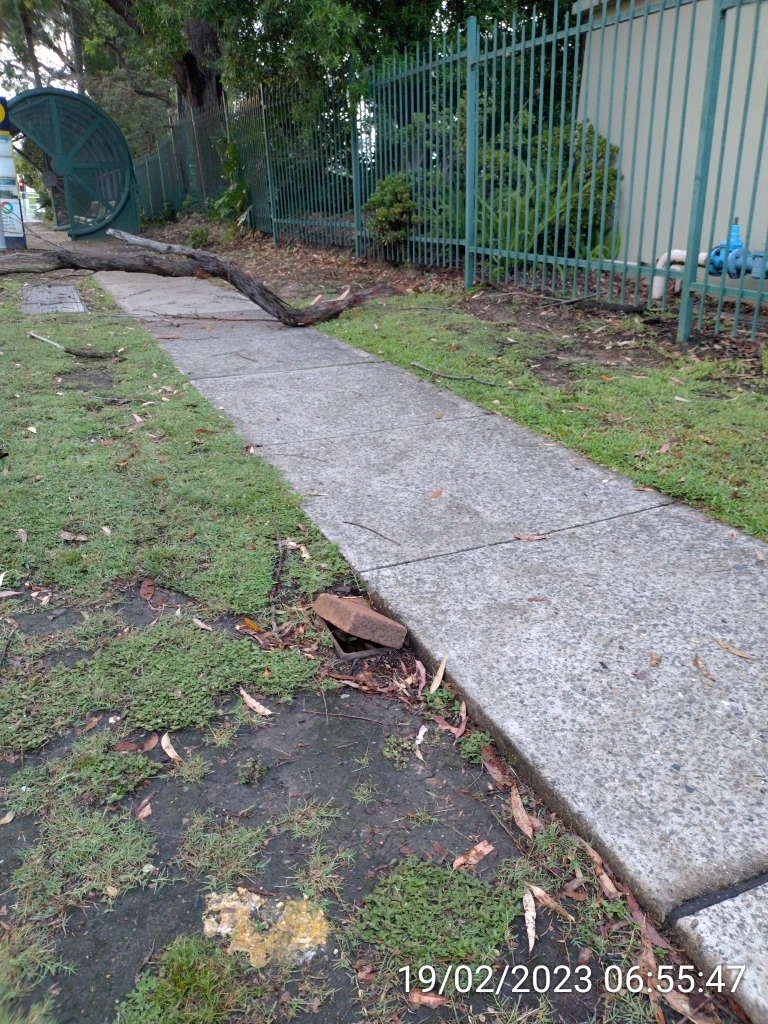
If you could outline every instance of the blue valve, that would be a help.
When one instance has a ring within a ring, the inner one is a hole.
[[[734,223],[731,228],[729,240],[723,240],[711,252],[708,264],[708,273],[713,276],[721,276],[723,272],[726,262],[730,254],[743,248],[743,244],[741,239],[740,230],[738,223]]]

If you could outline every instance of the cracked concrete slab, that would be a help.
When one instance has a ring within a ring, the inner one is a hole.
[[[501,736],[522,768],[570,820],[591,836],[648,907],[662,918],[683,901],[760,873],[768,867],[765,778],[768,771],[768,692],[765,685],[768,577],[755,559],[752,539],[737,536],[682,506],[670,506],[556,534],[541,542],[520,542],[365,572],[364,577],[385,608],[408,625],[411,637],[433,657],[448,656],[448,672],[477,717]],[[752,656],[742,659],[721,648],[715,637]]]
[[[658,492],[638,491],[630,481],[500,417],[489,415],[450,420],[441,417],[414,427],[370,434],[364,431],[333,440],[300,441],[261,450],[307,498],[304,506],[322,531],[337,543],[345,557],[360,570],[508,541],[519,535],[541,534],[670,502]]]
[[[148,274],[119,271],[101,271],[93,276],[101,286],[107,288],[116,300],[137,316],[151,318],[158,316],[171,317],[175,316],[212,317],[219,316],[255,320],[270,320],[266,314],[238,292],[225,284],[215,285],[210,281],[197,278],[161,278]]]
[[[679,920],[676,925],[676,930],[688,950],[694,951],[702,972],[697,987],[710,978],[713,971],[722,966],[727,992],[736,980],[739,966],[745,969],[734,995],[748,1012],[754,1024],[768,1024],[768,885],[763,885]]]

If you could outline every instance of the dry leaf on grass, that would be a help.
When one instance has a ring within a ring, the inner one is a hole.
[[[518,788],[513,781],[510,787],[510,803],[513,816],[516,825],[528,838],[532,838],[533,834],[533,826],[528,814],[524,806]]]
[[[712,681],[716,681],[716,677],[710,672],[705,664],[699,656],[695,655],[693,658],[693,664],[696,669],[707,678]]]
[[[199,628],[208,631],[212,631],[214,628],[201,620],[193,616],[192,622]]]
[[[752,655],[746,653],[733,646],[727,642],[718,638],[713,637],[718,645],[723,649],[732,654],[738,657],[749,660],[752,660]]]
[[[536,940],[536,908],[534,896],[529,889],[526,889],[523,895],[523,900],[524,916],[529,948],[529,954],[533,950]]]
[[[257,701],[241,686],[239,690],[244,702],[249,709],[263,716],[269,716],[273,713]]]
[[[8,824],[13,821],[15,816],[15,812],[9,812],[0,819],[0,825],[4,825]]]
[[[149,578],[145,578],[141,584],[139,594],[142,599],[149,601],[155,593],[155,585],[153,580]]]
[[[147,752],[155,748],[159,741],[159,737],[157,733],[152,733],[144,742],[142,746],[142,752]]]
[[[434,993],[426,993],[419,989],[412,989],[407,1000],[412,1004],[418,1006],[423,1006],[434,1009],[444,1005],[449,1001],[447,997],[440,996]]]
[[[180,756],[174,747],[169,737],[168,731],[161,737],[161,745],[166,754],[173,760],[179,762],[182,760]]]
[[[453,870],[461,870],[474,867],[478,863],[487,856],[494,851],[494,846],[487,841],[483,840],[477,844],[466,854],[460,856],[455,859],[452,866]]]
[[[135,752],[138,748],[138,744],[123,740],[114,745],[114,750],[118,752]]]
[[[254,621],[252,619],[245,617],[243,620],[243,624],[249,629],[255,632],[263,632],[262,628]]]
[[[152,812],[151,804],[152,803],[148,802],[137,812],[136,816],[137,820],[143,820],[151,816]]]
[[[604,863],[600,855],[584,840],[580,837],[571,834],[571,839],[587,853],[595,868],[597,878],[606,896],[610,899],[617,899],[622,895],[606,872]]]
[[[432,694],[439,688],[442,682],[447,662],[447,655],[443,657],[429,688],[429,693]]]
[[[466,729],[468,719],[466,707],[466,703],[462,701],[460,712],[460,724],[457,726],[452,726],[444,717],[437,715],[433,715],[432,719],[438,726],[441,731],[446,731],[450,733],[457,739],[463,735]]]
[[[489,745],[481,748],[482,763],[499,788],[510,788],[514,783],[514,779],[509,768],[496,752],[493,746]]]
[[[23,592],[19,590],[6,590],[4,591],[0,591],[0,600],[13,596],[21,595]]]
[[[27,543],[27,532],[23,529],[12,530],[13,533],[17,535],[22,544],[23,545]]]
[[[571,923],[574,923],[574,919],[557,900],[552,897],[539,887],[529,883],[528,887],[538,901],[552,911]]]

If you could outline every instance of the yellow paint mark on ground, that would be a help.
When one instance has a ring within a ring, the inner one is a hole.
[[[322,911],[305,900],[278,902],[269,906],[264,899],[239,887],[236,893],[222,895],[214,893],[208,895],[206,913],[203,920],[205,937],[220,936],[230,938],[229,952],[246,952],[253,968],[261,968],[271,961],[297,960],[302,962],[311,958],[319,947],[327,942],[328,922]]]

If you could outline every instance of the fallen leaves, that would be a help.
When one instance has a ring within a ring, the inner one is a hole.
[[[149,578],[145,578],[142,582],[140,586],[139,594],[141,598],[147,601],[150,601],[155,591],[155,584],[153,580]]]
[[[763,552],[759,547],[755,546],[754,551],[756,559],[759,563],[765,563],[765,556]]]
[[[147,801],[136,814],[136,820],[144,820],[152,815],[152,809],[151,802]]]
[[[193,617],[192,622],[199,628],[206,631],[213,631],[213,627],[199,619],[200,618]]]
[[[453,870],[463,870],[473,868],[478,863],[495,850],[494,846],[485,840],[482,840],[473,847],[465,854],[460,856],[455,859],[452,866]]]
[[[481,748],[482,763],[499,788],[510,788],[515,784],[511,771],[504,761],[497,754],[493,746],[489,745]]]
[[[701,658],[697,655],[695,655],[692,660],[693,665],[698,671],[708,679],[712,681],[716,681],[716,677],[711,673]]]
[[[653,651],[651,651],[649,657],[649,665],[652,667],[659,667],[662,663],[662,659],[660,655]]]
[[[440,686],[443,679],[447,662],[447,655],[442,658],[442,659],[429,688],[429,693],[433,695]]]
[[[37,431],[36,427],[32,426],[28,426],[24,429],[36,435]]]
[[[68,531],[61,531],[59,534],[59,538],[67,542],[71,542],[82,543],[88,541],[88,536],[84,534],[74,534]]]
[[[571,835],[571,839],[586,852],[593,864],[597,878],[605,895],[612,900],[620,899],[621,894],[607,873],[605,867],[602,857],[583,839],[575,835]]]
[[[455,739],[459,739],[464,733],[466,729],[468,721],[466,702],[462,701],[460,709],[460,722],[458,726],[452,726],[444,717],[437,715],[433,715],[432,719],[438,726],[441,731],[446,731],[453,735]]]
[[[10,823],[14,820],[15,812],[9,812],[0,819],[0,825],[5,825]]]
[[[516,784],[513,781],[510,786],[510,802],[513,818],[519,830],[529,838],[532,838],[534,829],[530,818],[524,806],[518,789]]]
[[[23,529],[18,529],[11,531],[16,535],[17,535],[22,545],[27,544],[27,532]]]
[[[675,395],[674,400],[678,402],[690,404],[691,400],[680,396]]]
[[[575,923],[575,920],[561,904],[542,889],[529,882],[528,887],[535,897],[541,904],[561,917],[571,923]]]
[[[523,895],[523,903],[525,924],[528,941],[529,953],[533,950],[536,940],[536,906],[534,897],[530,889],[526,889]]]
[[[157,733],[153,733],[145,740],[142,746],[142,752],[147,752],[155,748],[159,741],[159,737]]]
[[[241,685],[239,690],[244,702],[249,709],[262,716],[270,716],[272,712],[253,698]]]
[[[671,447],[671,443],[665,443],[658,449],[658,453],[665,454],[669,451]]]
[[[181,762],[181,757],[175,749],[169,737],[169,733],[167,732],[161,737],[161,745],[166,755],[176,762]]]
[[[414,987],[409,994],[408,1000],[412,1005],[421,1006],[433,1009],[438,1008],[449,1002],[448,998],[431,992],[427,993]]]
[[[440,488],[430,495],[430,499],[434,499],[438,498],[442,495],[443,491],[442,488]]]
[[[515,535],[514,539],[521,541],[528,541],[532,542],[537,541],[542,541],[546,539],[545,535],[529,534],[531,535]]]
[[[716,637],[712,637],[720,647],[730,653],[742,659],[752,660],[752,655],[746,653],[733,646],[727,642]]]

